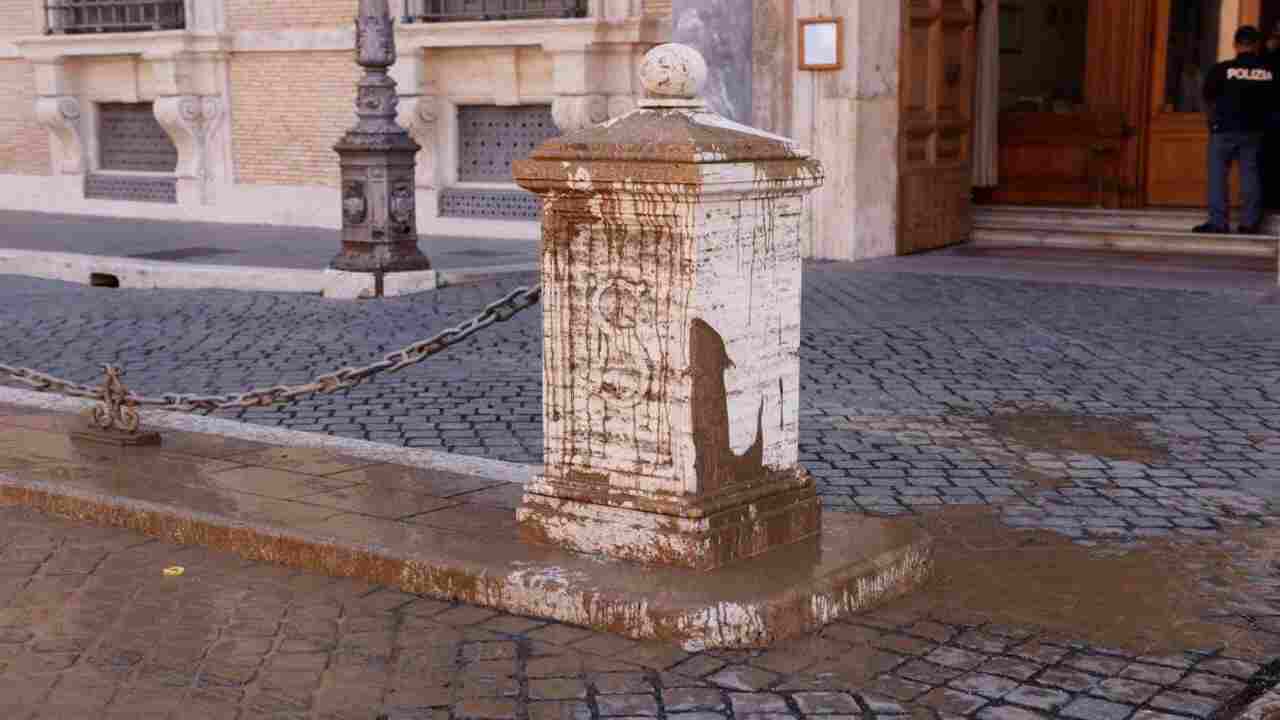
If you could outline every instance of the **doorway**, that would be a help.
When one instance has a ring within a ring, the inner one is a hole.
[[[999,186],[978,192],[979,201],[996,204],[1033,204],[1111,208],[1202,207],[1206,198],[1208,129],[1200,93],[1204,75],[1214,63],[1233,56],[1233,33],[1240,24],[1255,24],[1266,30],[1280,22],[1280,0],[1001,0],[1000,46]]]
[[[1208,125],[1201,93],[1205,75],[1215,63],[1234,56],[1233,37],[1238,25],[1251,20],[1243,16],[1239,0],[1157,0],[1156,5],[1150,112],[1147,147],[1146,200],[1152,206],[1201,206],[1205,203],[1207,184]],[[1233,195],[1240,184],[1232,179]]]
[[[982,200],[999,204],[1034,204],[1107,207],[1137,207],[1143,202],[1141,185],[1142,133],[1145,125],[1151,3],[1131,0],[1000,0],[1000,100],[998,152],[999,185],[980,194]]]

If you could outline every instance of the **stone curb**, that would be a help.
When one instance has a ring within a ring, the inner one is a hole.
[[[767,647],[785,639],[816,630],[835,619],[873,608],[924,583],[932,568],[932,540],[922,532],[885,532],[886,520],[848,516],[826,518],[830,528],[820,543],[804,543],[772,551],[767,567],[733,567],[713,573],[637,566],[600,557],[577,555],[552,548],[489,542],[469,536],[428,533],[419,538],[409,529],[388,546],[371,539],[340,538],[243,519],[187,510],[178,506],[94,492],[66,484],[21,479],[0,472],[0,505],[21,506],[73,521],[126,529],[169,542],[234,553],[247,560],[271,563],[344,578],[353,578],[416,595],[486,607],[513,614],[548,619],[639,640],[672,643],[688,651],[722,648]]]
[[[10,249],[0,249],[0,274],[10,274],[82,284],[94,284],[95,276],[118,283],[118,287],[140,289],[213,289],[320,294],[333,299],[360,299],[374,296],[374,275],[367,273],[350,273],[337,271],[255,266],[197,264],[84,254]],[[387,274],[384,279],[384,297],[394,297],[429,291],[448,285],[472,283],[518,273],[537,272],[537,264],[526,264]]]
[[[335,450],[352,456],[377,462],[387,462],[426,469],[434,469],[512,483],[527,483],[540,471],[540,467],[416,448],[409,448],[329,435],[255,425],[226,419],[172,412],[143,410],[142,417],[144,424],[152,429],[203,433],[263,443],[305,448],[315,448]],[[0,387],[0,403],[30,407],[65,413],[80,413],[92,407],[93,401],[7,387]]]
[[[759,558],[711,572],[644,566],[501,538],[442,531],[388,520],[342,538],[319,531],[273,524],[272,518],[248,518],[233,507],[220,515],[195,511],[161,500],[128,495],[116,485],[109,495],[69,481],[30,480],[0,473],[0,504],[29,507],[62,518],[127,529],[171,542],[236,553],[245,559],[288,566],[338,577],[350,577],[420,595],[472,604],[520,615],[549,619],[633,638],[677,644],[687,650],[764,646],[817,629],[836,618],[870,609],[923,583],[931,571],[933,540],[915,524],[839,513],[824,514],[822,538],[778,548]],[[145,411],[142,418],[149,427],[220,435],[267,443],[332,449],[364,459],[445,470],[509,482],[526,482],[537,471],[533,467],[284,430],[255,427],[232,421]],[[0,387],[0,402],[66,413],[81,412],[93,402]]]

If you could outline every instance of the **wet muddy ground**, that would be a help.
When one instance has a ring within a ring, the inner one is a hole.
[[[366,635],[371,600],[340,600],[341,611],[312,607],[325,593],[278,590],[302,579],[263,569],[217,575],[216,582],[252,593],[260,582],[282,594],[257,615],[279,614],[260,628],[237,620],[209,631],[212,644],[238,640],[229,657],[250,668],[239,675],[223,668],[221,649],[188,670],[157,648],[111,686],[184,702],[199,694],[236,709],[219,717],[365,717],[372,707],[393,717],[494,718],[653,716],[740,719],[748,715],[900,717],[908,711],[984,720],[1071,718],[1075,720],[1235,720],[1245,699],[1273,686],[1280,649],[1280,586],[1274,501],[1280,498],[1280,308],[1244,294],[1124,289],[921,275],[862,274],[816,265],[806,270],[801,450],[830,510],[888,516],[929,527],[939,539],[937,574],[927,591],[791,644],[759,651],[684,655],[509,617],[484,618],[486,636],[464,632],[443,671],[401,682],[388,659],[448,635],[456,608],[421,623],[409,608],[391,609],[394,651],[336,654],[333,646],[375,648]],[[13,279],[0,282],[0,339],[8,340],[9,360],[90,381],[104,360],[123,363],[141,392],[208,391],[303,379],[309,369],[374,356],[462,316],[509,286],[476,286],[372,306],[333,305],[302,297],[211,293],[114,293],[108,305],[89,289]],[[413,374],[285,409],[258,409],[238,415],[245,421],[528,462],[541,457],[539,317],[521,317]],[[102,681],[78,646],[27,639],[0,652],[2,690],[25,697],[46,681],[89,698]],[[33,608],[56,600],[41,588],[84,594],[99,580],[68,580],[62,560],[31,560],[8,539],[3,582]],[[3,526],[48,539],[49,559],[76,543],[74,529],[6,517]],[[437,689],[448,674],[508,678],[485,685],[459,679],[448,693],[406,695],[405,685]],[[513,643],[512,669],[473,666],[483,654],[508,652],[470,642]],[[276,631],[255,661],[239,633]],[[130,580],[141,597],[157,591],[145,562]],[[165,690],[162,671],[184,670],[182,691]],[[340,710],[340,689],[363,701],[359,715]],[[333,625],[294,623],[290,619],[331,613]],[[93,607],[108,619],[117,603],[112,594]],[[58,638],[67,627],[45,623],[39,633]],[[324,659],[290,657],[303,648]],[[49,665],[42,652],[64,653]]]

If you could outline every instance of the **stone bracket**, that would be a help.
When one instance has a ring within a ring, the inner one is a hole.
[[[417,157],[415,181],[417,187],[427,189],[435,188],[438,184],[436,175],[437,121],[438,97],[423,95],[400,97],[397,117],[397,121],[421,147]]]
[[[203,185],[212,179],[214,163],[209,155],[213,137],[219,130],[224,113],[225,104],[221,98],[210,96],[183,95],[158,98],[154,104],[154,112],[157,120],[170,136],[178,151],[178,161],[175,173],[178,178],[199,180]]]
[[[35,112],[38,122],[49,130],[54,139],[53,168],[54,174],[67,174],[71,175],[84,174],[87,169],[85,143],[82,125],[82,115],[79,101],[73,96],[39,97],[35,103]]]

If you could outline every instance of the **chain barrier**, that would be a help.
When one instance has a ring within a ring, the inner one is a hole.
[[[157,397],[138,396],[128,391],[120,381],[124,371],[112,365],[104,366],[106,380],[102,386],[90,386],[76,383],[28,368],[0,364],[0,376],[6,376],[38,391],[97,400],[102,403],[106,417],[120,417],[120,408],[149,407],[166,410],[211,412],[216,410],[239,409],[285,404],[307,395],[326,394],[355,387],[382,373],[393,373],[415,365],[469,338],[476,333],[497,323],[505,322],[540,301],[542,286],[516,288],[501,299],[486,306],[483,311],[466,321],[388,354],[380,360],[361,367],[347,367],[317,377],[310,383],[256,388],[237,394],[219,395],[167,394]],[[116,423],[126,432],[135,432],[137,424],[125,421]]]

